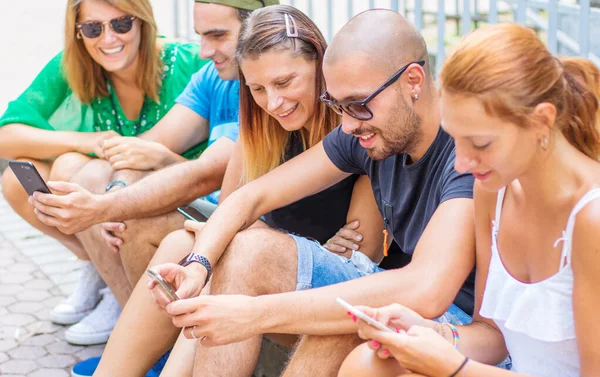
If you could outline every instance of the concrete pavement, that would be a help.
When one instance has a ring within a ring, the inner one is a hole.
[[[59,243],[37,231],[15,214],[0,194],[0,375],[7,377],[68,377],[73,364],[83,359],[101,355],[104,346],[74,346],[67,343],[64,337],[66,326],[59,326],[50,322],[49,313],[52,308],[71,292],[78,277],[80,263],[70,252]]]

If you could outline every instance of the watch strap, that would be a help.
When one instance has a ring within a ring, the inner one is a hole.
[[[192,252],[187,256],[180,261],[178,264],[185,267],[192,263],[200,263],[206,268],[207,272],[207,276],[204,285],[205,287],[208,282],[212,274],[212,267],[210,261],[205,257],[201,255]]]

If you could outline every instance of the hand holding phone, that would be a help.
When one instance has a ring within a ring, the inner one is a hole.
[[[149,269],[147,273],[153,280],[157,282],[156,288],[157,286],[161,292],[165,297],[170,302],[176,301],[180,299],[176,293],[174,289],[161,275]]]
[[[335,301],[347,310],[347,311],[351,313],[359,319],[376,328],[383,331],[396,333],[395,330],[380,322],[370,317],[360,310],[338,297]]]
[[[31,162],[15,161],[9,161],[9,166],[25,190],[29,196],[32,196],[34,192],[38,191],[43,193],[50,194],[51,192],[35,167]]]

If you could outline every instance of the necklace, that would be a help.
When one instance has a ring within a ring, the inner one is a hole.
[[[116,104],[115,100],[116,94],[113,89],[112,85],[108,84],[109,88],[110,100],[115,123],[115,127],[118,133],[123,136],[128,136],[123,134],[122,127],[124,123],[119,117],[119,113]],[[141,126],[145,125],[147,116],[146,114],[147,100],[145,95],[142,107],[138,115],[138,119],[133,126],[134,136],[138,135]]]

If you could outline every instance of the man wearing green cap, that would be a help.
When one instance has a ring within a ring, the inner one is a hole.
[[[173,108],[154,129],[168,130],[172,124],[184,123],[209,139],[209,146],[199,159],[173,165],[149,175],[134,184],[127,182],[109,185],[106,194],[96,195],[74,183],[62,182],[50,183],[54,192],[59,191],[67,195],[36,195],[31,202],[39,209],[39,220],[68,234],[78,233],[92,259],[121,304],[124,305],[153,256],[157,246],[165,235],[182,226],[183,217],[173,211],[179,206],[219,189],[238,134],[239,91],[238,68],[233,57],[235,52],[241,23],[254,9],[278,3],[278,0],[196,0],[194,8],[194,29],[202,37],[201,58],[213,60],[195,74]],[[98,358],[89,359],[77,364],[73,369],[72,376],[91,376],[98,367],[95,375],[143,375],[167,349],[152,349],[153,339],[145,339],[143,334],[132,335],[129,331],[131,321],[145,323],[150,327],[160,326],[161,321],[171,322],[165,315],[160,318],[129,316],[127,307],[116,325],[100,363]],[[119,251],[120,262],[105,256],[112,254],[110,250]],[[178,143],[187,143],[178,135],[174,134],[169,136]],[[94,175],[93,169],[82,169],[82,174]],[[95,324],[106,322],[106,318],[98,318]],[[127,303],[139,310],[139,303]],[[83,332],[95,329],[81,327]],[[101,227],[91,226],[102,223]],[[88,187],[92,191],[100,189]]]

